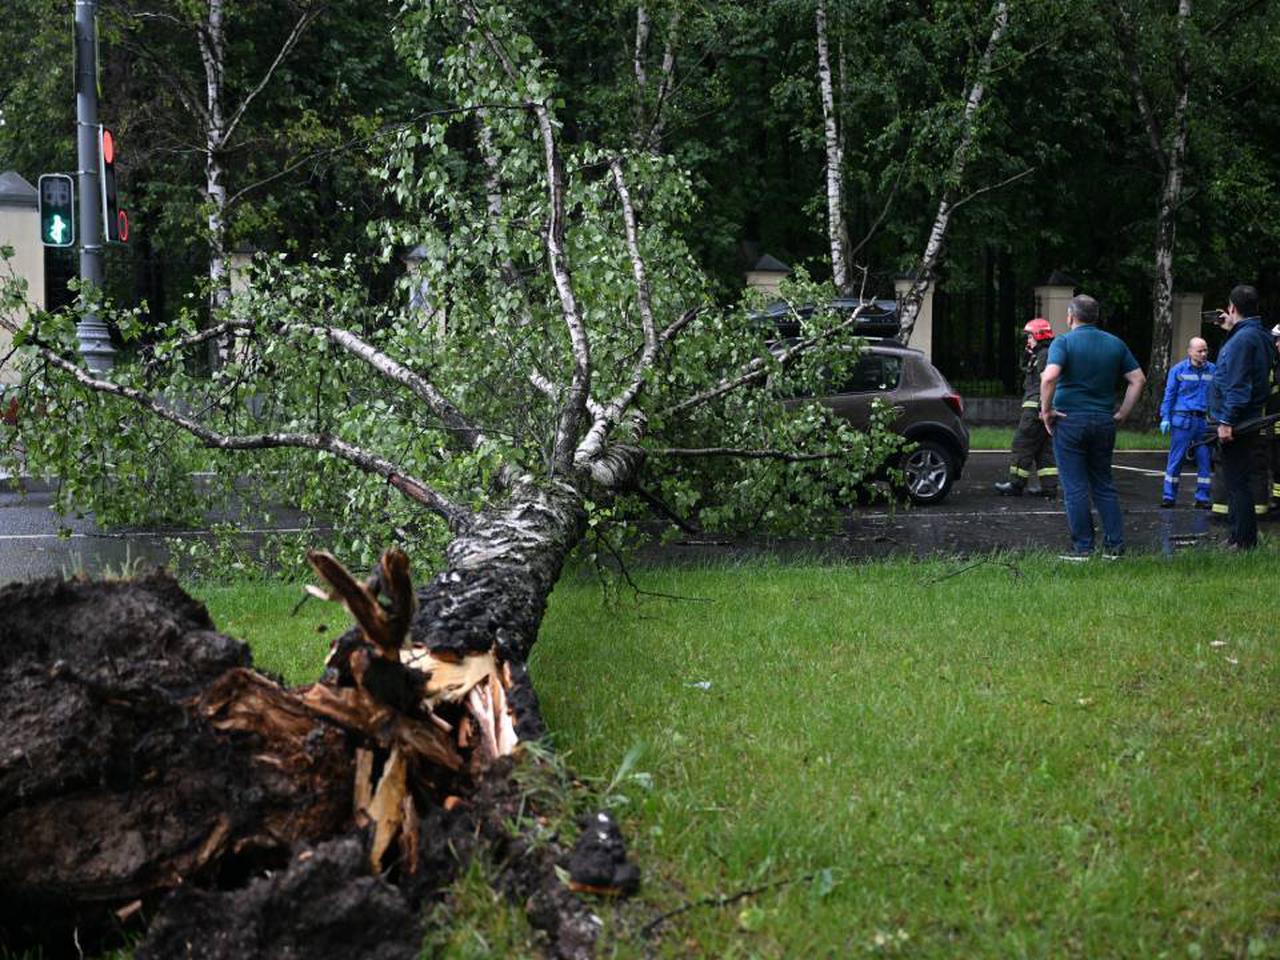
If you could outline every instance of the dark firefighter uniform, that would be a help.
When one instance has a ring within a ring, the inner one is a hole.
[[[1057,496],[1058,474],[1051,438],[1038,416],[1040,403],[1040,379],[1047,363],[1048,352],[1053,339],[1052,326],[1043,318],[1036,318],[1026,324],[1023,331],[1027,334],[1027,353],[1025,367],[1024,390],[1020,417],[1011,448],[1010,476],[1008,481],[995,484],[996,492],[1006,496],[1021,496],[1032,475],[1038,477],[1041,495],[1048,497]]]
[[[1255,515],[1259,517],[1267,515],[1272,508],[1273,500],[1280,499],[1280,440],[1280,433],[1272,423],[1260,431],[1263,438],[1252,448],[1249,475]],[[1213,443],[1212,512],[1216,520],[1226,520],[1228,515],[1228,492],[1220,461],[1220,447]],[[1264,407],[1264,414],[1280,413],[1280,354],[1273,354],[1271,361],[1270,388]],[[1273,343],[1280,335],[1280,324],[1272,329]]]
[[[1280,511],[1280,431],[1274,424],[1267,428],[1270,432],[1270,507],[1272,512]],[[1277,351],[1277,356],[1273,358],[1272,378],[1271,389],[1264,410],[1267,415],[1280,413],[1280,323],[1271,329],[1270,334]]]

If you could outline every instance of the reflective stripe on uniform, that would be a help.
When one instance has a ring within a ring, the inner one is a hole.
[[[1256,515],[1263,515],[1267,513],[1269,509],[1269,504],[1255,504],[1254,509]]]
[[[1226,515],[1228,512],[1228,506],[1225,504],[1215,503],[1212,504],[1211,513]]]
[[[1060,474],[1056,467],[1044,467],[1037,470],[1037,475],[1042,478],[1047,477],[1056,477]]]
[[[1010,474],[1019,478],[1025,479],[1030,477],[1030,472],[1015,465],[1011,465],[1009,469]]]
[[[1022,404],[1022,409],[1038,409],[1040,405],[1039,400],[1024,400]]]

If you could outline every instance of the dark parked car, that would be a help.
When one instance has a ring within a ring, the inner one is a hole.
[[[896,465],[903,471],[906,493],[915,504],[932,504],[943,500],[962,473],[969,451],[969,434],[963,419],[964,401],[921,351],[886,341],[871,341],[865,348],[847,382],[839,390],[816,398],[834,412],[859,427],[869,426],[873,401],[880,398],[897,412],[892,422],[893,429],[913,444],[903,453]]]
[[[827,306],[838,315],[848,314],[860,306],[864,308],[850,331],[850,336],[873,337],[893,337],[898,333],[900,326],[897,302],[891,299],[863,300],[852,298],[835,298]],[[787,339],[802,336],[806,323],[816,310],[814,305],[794,306],[784,301],[777,301],[752,316],[764,326],[767,339]]]

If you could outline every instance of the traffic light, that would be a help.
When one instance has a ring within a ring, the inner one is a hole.
[[[102,206],[103,229],[104,237],[107,242],[127,242],[129,233],[129,224],[127,212],[119,208],[115,173],[116,145],[112,132],[104,126],[100,126],[99,177]]]
[[[67,174],[42,174],[38,180],[38,197],[41,240],[44,245],[54,247],[72,247],[75,242],[75,191],[72,177]]]

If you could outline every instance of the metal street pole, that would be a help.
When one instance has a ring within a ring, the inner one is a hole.
[[[81,351],[90,370],[98,373],[112,369],[114,354],[108,328],[99,318],[94,304],[102,287],[104,277],[103,254],[104,239],[99,182],[99,141],[97,75],[96,0],[75,0],[75,62],[80,240],[81,317],[76,327]]]

